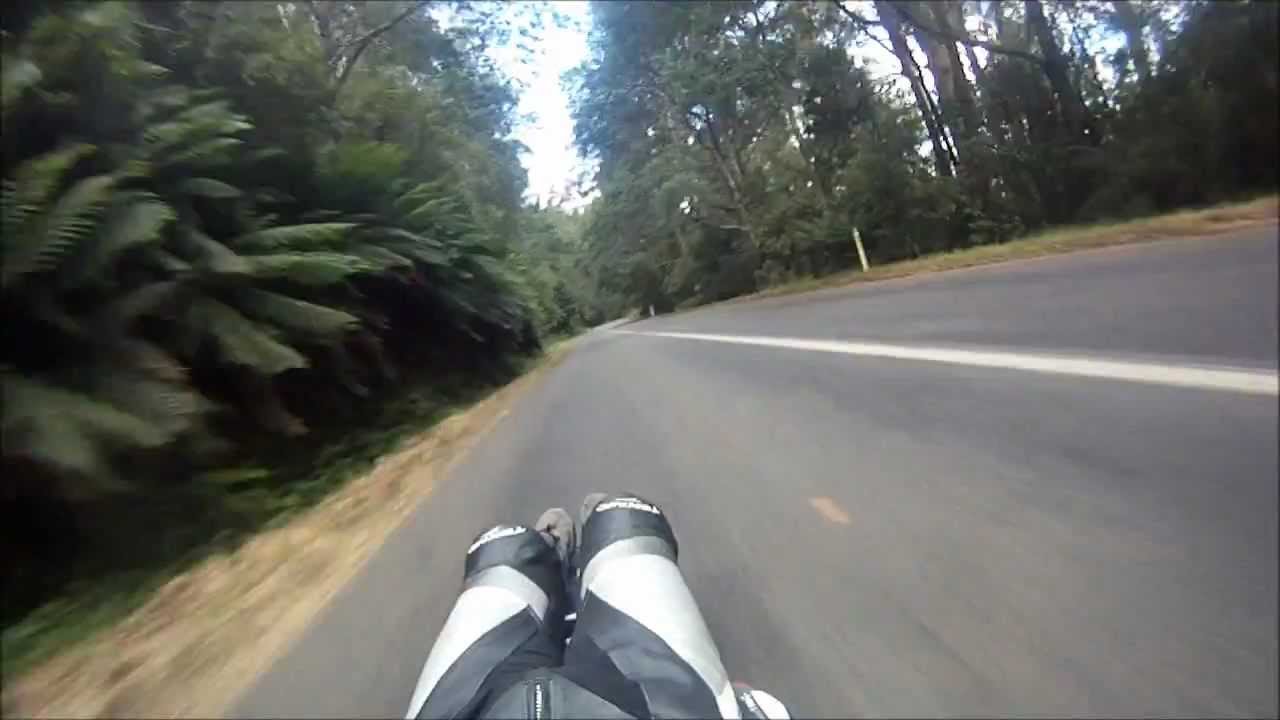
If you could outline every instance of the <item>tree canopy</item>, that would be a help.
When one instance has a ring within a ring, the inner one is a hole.
[[[575,119],[578,144],[598,165],[597,192],[586,232],[591,271],[606,307],[649,306],[662,310],[749,292],[792,277],[826,274],[857,263],[850,237],[857,227],[873,261],[882,262],[1008,239],[1046,225],[1124,217],[1274,189],[1277,182],[1277,4],[1268,2],[889,2],[740,0],[736,2],[593,3],[592,56],[576,75]],[[886,60],[867,63],[868,47]]]

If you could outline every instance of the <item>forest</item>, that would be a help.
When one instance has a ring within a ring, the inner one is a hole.
[[[575,131],[582,150],[598,161],[597,198],[588,209],[585,244],[597,301],[612,315],[639,304],[663,311],[734,297],[800,277],[819,276],[858,266],[852,231],[857,228],[873,265],[1003,241],[1049,226],[1132,217],[1274,190],[1277,183],[1277,4],[1270,2],[836,2],[601,3],[593,7],[592,58],[576,75]]]
[[[876,264],[1011,240],[1045,227],[1131,217],[1274,191],[1278,182],[1277,2],[850,2],[592,2],[589,57],[568,76],[577,146],[593,172],[574,203],[549,206],[529,198],[516,128],[519,91],[490,52],[558,19],[545,3],[311,1],[307,2],[16,2],[3,13],[2,349],[6,655],[50,628],[23,622],[61,598],[231,542],[328,492],[346,476],[326,471],[352,454],[376,455],[381,439],[351,439],[435,415],[517,375],[551,341],[644,308],[668,312],[856,267],[855,228]]]

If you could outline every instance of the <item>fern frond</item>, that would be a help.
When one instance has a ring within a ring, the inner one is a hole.
[[[357,246],[345,252],[375,265],[381,269],[386,269],[394,267],[412,267],[414,261],[389,249],[371,243]]]
[[[227,275],[247,274],[253,268],[246,259],[224,244],[212,239],[195,227],[187,225],[179,233],[182,248],[189,253],[188,257],[194,261],[194,267],[201,271],[214,274]]]
[[[303,285],[321,286],[335,283],[351,275],[380,270],[386,265],[376,263],[369,259],[352,254],[316,251],[247,256],[253,277],[264,278],[280,278]]]
[[[95,146],[88,144],[72,144],[38,156],[27,161],[18,168],[12,179],[6,179],[3,215],[3,230],[6,235],[16,231],[17,225],[27,216],[41,211],[62,182],[66,172],[82,159],[96,150]]]
[[[112,361],[120,365],[132,368],[137,372],[153,379],[177,383],[186,381],[188,376],[187,370],[176,358],[151,343],[135,339],[130,339],[112,344],[111,353]]]
[[[173,437],[191,429],[200,415],[212,409],[214,405],[199,393],[183,385],[150,378],[128,371],[104,371],[95,375],[94,395],[110,403],[116,408],[148,423]]]
[[[378,228],[373,234],[375,243],[394,253],[417,260],[429,265],[449,265],[451,260],[450,255],[441,243],[419,234],[399,228]]]
[[[5,399],[2,422],[6,455],[22,456],[61,471],[70,472],[105,483],[111,478],[107,455],[113,449],[129,447],[157,447],[169,441],[173,434],[100,398],[5,372],[2,382]]]
[[[229,100],[216,100],[185,109],[170,120],[149,126],[143,132],[143,140],[148,146],[151,152],[157,152],[197,137],[208,137],[214,135],[227,135],[251,128],[244,117],[230,110]]]
[[[461,208],[459,200],[451,196],[434,199],[424,203],[406,213],[400,223],[410,227],[421,227],[441,224],[452,221],[456,222],[460,217]]]
[[[160,158],[155,161],[156,166],[161,168],[186,163],[196,163],[205,165],[224,164],[232,159],[227,151],[245,143],[238,138],[218,137],[195,144],[190,147],[175,154]]]
[[[238,198],[242,194],[240,190],[224,182],[211,178],[201,177],[183,179],[177,186],[178,191],[186,194],[218,199]]]
[[[148,248],[145,257],[150,265],[163,271],[175,275],[184,275],[192,270],[191,264],[162,248]]]
[[[94,313],[93,326],[101,337],[120,337],[136,319],[151,312],[172,298],[179,285],[177,281],[161,281],[147,284],[119,296]]]
[[[253,199],[258,203],[273,204],[294,202],[295,198],[291,195],[274,188],[261,188],[253,192]]]
[[[232,307],[210,298],[199,298],[189,306],[187,320],[198,332],[210,336],[216,344],[222,356],[230,363],[247,367],[266,375],[273,375],[290,369],[308,367],[308,360],[294,349],[276,340],[267,331]]]
[[[3,67],[0,71],[0,111],[5,119],[21,99],[26,90],[35,85],[42,79],[42,74],[38,66],[26,59],[14,58],[4,58]]]
[[[445,252],[420,244],[392,243],[385,246],[391,251],[427,266],[441,270],[451,269],[450,256]]]
[[[24,224],[11,233],[6,231],[3,252],[3,267],[0,272],[4,285],[8,286],[17,278],[55,266],[70,247],[96,227],[96,220],[109,200],[117,178],[110,175],[98,175],[81,180],[64,193],[47,213]]]
[[[358,319],[345,312],[280,294],[246,287],[235,294],[237,304],[243,311],[256,318],[298,334],[316,337],[325,337],[342,333],[358,324]]]
[[[402,194],[393,202],[393,208],[400,213],[408,212],[424,203],[437,198],[448,191],[448,183],[443,179],[420,183]]]
[[[156,113],[175,110],[189,104],[192,100],[192,93],[189,88],[181,85],[173,85],[165,87],[158,88],[147,94],[138,102],[133,115],[134,121],[139,124],[144,124],[151,120]]]
[[[331,247],[345,238],[356,225],[351,223],[313,223],[273,227],[243,235],[231,241],[233,247],[246,250],[272,250],[288,248],[318,248]]]
[[[376,239],[390,240],[397,241],[401,244],[408,244],[425,247],[430,249],[444,251],[446,247],[444,243],[421,233],[415,232],[398,227],[379,227],[370,229],[370,234]]]
[[[71,287],[82,283],[90,277],[111,277],[111,264],[117,255],[131,248],[158,241],[164,228],[175,219],[175,212],[166,204],[152,199],[139,202],[122,202],[108,212],[103,228],[89,246],[69,260],[68,270],[60,275],[59,282],[64,287]]]
[[[281,148],[275,147],[269,147],[263,149],[257,150],[250,154],[247,159],[249,163],[254,163],[275,158],[287,156],[287,152]]]
[[[326,222],[341,217],[343,214],[339,211],[324,209],[310,210],[302,215],[302,220],[306,223],[313,223]]]

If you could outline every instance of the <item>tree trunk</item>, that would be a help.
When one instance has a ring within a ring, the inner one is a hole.
[[[889,36],[893,50],[901,65],[901,73],[908,80],[913,92],[918,109],[924,121],[931,143],[936,172],[942,177],[949,177],[953,175],[951,160],[943,139],[942,127],[929,99],[927,90],[922,81],[905,36],[902,31],[900,19],[895,8],[885,0],[875,0],[875,6],[881,22]]]
[[[696,134],[700,144],[710,152],[718,170],[719,170],[729,192],[740,227],[753,248],[760,249],[741,187],[741,167],[731,153],[726,153],[715,129],[711,118],[704,118],[705,135],[710,142],[702,142],[702,131]]]
[[[802,162],[809,171],[809,177],[817,194],[820,208],[824,215],[828,212],[829,206],[826,179],[821,176],[816,165],[811,147],[805,138],[802,121],[795,115],[794,108],[803,106],[803,91],[793,85],[793,80],[800,76],[798,55],[791,55],[785,62],[785,68],[769,62],[767,66],[780,91],[781,102],[778,111],[789,135],[795,144]],[[810,19],[801,11],[790,18],[796,36],[797,50],[802,53],[817,46],[814,36],[816,31]],[[754,30],[760,53],[764,56],[767,44],[766,25],[753,7]],[[792,6],[799,9],[804,6]]]
[[[1067,62],[1058,45],[1046,18],[1040,0],[1025,0],[1027,23],[1034,34],[1044,56],[1044,69],[1057,100],[1062,118],[1070,133],[1088,145],[1098,145],[1100,139],[1091,114],[1085,106],[1079,93],[1070,80]]]
[[[932,4],[914,8],[914,12],[932,27],[941,30],[937,34],[917,29],[913,36],[929,58],[929,67],[934,77],[943,125],[949,130],[955,146],[953,150],[957,161],[956,174],[964,174],[963,169],[973,164],[974,142],[978,135],[978,118],[972,87],[963,71],[955,42],[943,38],[953,34],[948,27],[948,20],[944,15],[947,6]],[[912,14],[913,23],[917,16]]]
[[[1009,106],[1007,99],[1001,95],[993,84],[985,66],[981,64],[972,45],[965,44],[964,48],[968,62],[972,69],[975,82],[985,115],[986,125],[997,148],[1009,151],[1011,132],[1016,136],[1015,120]],[[998,32],[1003,26],[1003,18],[998,2],[992,2],[987,12],[995,17],[986,17],[985,20],[993,20]],[[963,32],[967,34],[962,14],[956,25]]]
[[[976,136],[981,123],[978,111],[973,87],[965,74],[956,42],[946,41],[940,42],[947,64],[951,69],[952,98],[958,120],[961,125],[960,134],[966,140],[971,140]],[[958,1],[953,3],[934,3],[929,5],[936,24],[944,33],[967,36],[963,23],[962,6]],[[966,46],[972,54],[972,47]]]
[[[1130,0],[1116,0],[1112,3],[1116,21],[1125,35],[1131,59],[1140,79],[1144,81],[1150,77],[1150,62],[1143,34],[1145,23],[1144,19],[1140,16]]]
[[[1025,50],[1029,47],[1022,24],[1005,17],[1001,2],[990,2],[987,7],[988,18],[995,28],[997,40],[1003,45],[1015,46]],[[1011,103],[1007,96],[1001,95],[997,98],[1003,119],[1007,123],[1010,141],[1017,147],[1026,147],[1029,142],[1029,132],[1027,123],[1022,114]]]

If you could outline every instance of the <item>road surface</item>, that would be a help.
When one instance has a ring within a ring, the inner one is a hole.
[[[383,717],[403,714],[422,662],[456,595],[463,550],[476,532],[498,521],[531,522],[548,505],[574,506],[590,490],[628,488],[666,507],[681,541],[681,564],[733,675],[784,698],[796,716],[1277,716],[1277,397],[1270,391],[1169,384],[1161,376],[1227,366],[1231,377],[1275,378],[1277,360],[1277,234],[1271,227],[1224,238],[1165,242],[719,307],[629,325],[589,335],[469,455],[285,656],[240,699],[235,715]],[[996,358],[1065,357],[1151,369],[1153,381],[1031,371],[1002,360],[990,366],[945,358],[956,348],[992,352]],[[867,342],[934,353],[922,359],[646,334],[655,332]]]

